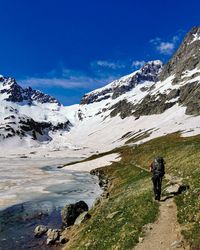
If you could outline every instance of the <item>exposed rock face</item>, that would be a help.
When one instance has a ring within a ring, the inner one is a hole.
[[[133,115],[134,105],[130,103],[125,99],[123,100],[122,100],[117,103],[110,108],[112,110],[110,114],[111,117],[114,117],[119,114],[122,119],[123,119],[129,116]]]
[[[200,82],[198,81],[190,83],[180,88],[180,93],[179,104],[186,106],[186,114],[189,115],[200,115]]]
[[[55,103],[59,105],[60,107],[60,102],[53,97],[47,94],[45,94],[41,92],[38,90],[34,90],[30,87],[24,90],[27,97],[28,96],[32,101],[36,101],[40,103]]]
[[[80,214],[86,211],[88,211],[88,206],[84,201],[80,201],[74,204],[71,204],[67,205],[61,210],[61,214],[63,226],[68,227],[74,224],[75,221]]]
[[[62,130],[69,131],[70,127],[71,127],[71,123],[68,121],[54,125],[50,122],[38,122],[29,117],[25,116],[19,116],[16,114],[12,115],[5,118],[3,119],[7,122],[4,124],[0,125],[0,138],[3,139],[16,136],[16,135],[20,137],[21,138],[28,135],[32,137],[32,139],[41,141],[40,140],[40,136],[42,140],[51,140],[51,137],[48,135],[49,131],[53,131]]]
[[[159,78],[162,82],[164,80],[171,75],[175,75],[174,84],[178,83],[183,72],[187,70],[192,70],[197,67],[200,67],[200,52],[199,47],[200,49],[200,27],[195,27],[187,34],[178,50],[177,50],[173,56],[165,66],[164,66]]]
[[[1,78],[0,81],[2,84],[4,88],[3,89],[2,88],[0,93],[5,95],[6,94],[7,94],[7,98],[6,96],[5,100],[13,102],[22,102],[24,100],[28,101],[28,96],[24,95],[24,91],[22,87],[21,87],[16,83],[15,79],[8,77],[10,78]]]
[[[168,95],[163,94],[159,94],[158,96],[147,95],[140,104],[135,106],[135,111],[132,113],[137,117],[143,115],[147,115],[160,114],[162,113],[169,108],[170,108],[177,102],[167,102],[168,100]]]
[[[158,60],[156,61],[151,61],[147,63],[139,70],[127,76],[123,77],[118,80],[114,81],[106,86],[100,89],[94,91],[85,95],[84,96],[81,101],[81,104],[87,104],[95,102],[99,102],[106,99],[110,98],[115,99],[121,95],[133,89],[136,85],[141,84],[145,81],[154,82],[158,81],[158,76],[162,68],[162,62]]]
[[[2,87],[1,86],[0,94],[4,94],[5,98],[6,101],[17,102],[19,103],[24,102],[30,104],[34,101],[36,101],[40,103],[55,103],[58,105],[60,105],[60,103],[53,97],[49,95],[43,93],[37,90],[34,90],[30,87],[25,89],[18,85],[15,79],[10,77],[5,77],[1,76],[0,79],[0,83]]]

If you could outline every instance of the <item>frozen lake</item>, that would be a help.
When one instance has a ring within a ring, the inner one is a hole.
[[[61,206],[69,201],[69,202],[80,199],[85,200],[90,207],[94,199],[103,191],[99,188],[97,179],[95,176],[91,176],[88,172],[68,170],[67,167],[61,169],[56,167],[69,162],[80,160],[80,158],[61,157],[57,158],[44,157],[20,158],[24,156],[8,157],[0,157],[0,210],[4,209],[9,206],[20,203],[36,199],[54,200],[55,204]]]
[[[39,240],[34,238],[33,232],[36,225],[40,224],[44,224],[52,228],[61,228],[61,220],[60,211],[63,206],[68,203],[72,203],[83,200],[91,207],[95,199],[102,193],[102,189],[98,186],[98,177],[90,175],[88,171],[75,171],[71,169],[57,167],[70,162],[76,161],[82,159],[75,157],[41,157],[36,156],[30,157],[19,155],[6,157],[0,157],[0,250],[19,249],[46,249],[46,245],[44,239]]]

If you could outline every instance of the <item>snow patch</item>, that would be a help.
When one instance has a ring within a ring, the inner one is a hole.
[[[71,165],[65,167],[66,169],[76,171],[85,171],[89,172],[94,169],[102,167],[111,165],[114,162],[120,161],[121,157],[120,158],[119,154],[113,153],[115,154],[110,154],[96,159],[83,162],[78,163]]]

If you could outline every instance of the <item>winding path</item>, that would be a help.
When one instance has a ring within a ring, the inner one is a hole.
[[[172,198],[168,199],[167,199],[160,202],[160,213],[158,218],[156,222],[152,224],[152,228],[146,231],[144,239],[140,238],[140,243],[133,249],[135,250],[167,250],[176,249],[185,250],[189,250],[189,249],[188,245],[187,247],[180,232],[180,226],[177,221],[177,210],[176,205],[173,200]]]

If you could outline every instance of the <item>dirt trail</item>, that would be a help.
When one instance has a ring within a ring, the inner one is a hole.
[[[177,221],[177,209],[175,204],[172,198],[168,199],[167,199],[160,202],[160,213],[158,218],[156,222],[152,224],[151,225],[147,230],[145,234],[144,239],[140,238],[140,243],[133,249],[136,250],[170,250],[172,249],[189,250],[189,247],[185,245],[185,243],[180,233],[180,227]]]

